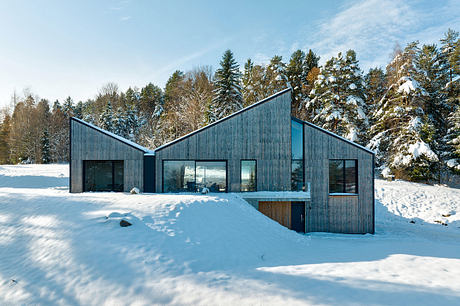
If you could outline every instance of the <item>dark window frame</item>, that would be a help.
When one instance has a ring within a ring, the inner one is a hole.
[[[257,190],[257,160],[255,159],[241,159],[240,162],[240,192],[256,192]],[[241,190],[242,184],[242,163],[245,161],[254,161],[255,163],[255,190],[253,191],[243,191]]]
[[[161,187],[162,193],[166,193],[164,190],[164,163],[168,161],[190,161],[194,162],[194,181],[196,184],[196,163],[199,162],[225,162],[226,174],[225,182],[226,184],[225,192],[223,193],[228,193],[229,188],[228,181],[228,160],[226,159],[219,159],[221,160],[215,159],[162,159],[162,189]]]
[[[124,160],[83,160],[83,170],[82,172],[83,176],[82,183],[82,188],[83,192],[92,192],[89,190],[87,190],[85,182],[86,180],[86,166],[87,162],[111,162],[112,186],[112,190],[108,191],[96,191],[99,192],[124,192],[125,178],[124,167],[125,165]],[[115,162],[121,162],[121,163],[123,167],[123,187],[121,191],[114,190],[115,182]]]
[[[342,192],[331,192],[330,176],[330,172],[328,172],[329,178],[329,182],[328,187],[329,191],[329,195],[358,195],[359,193],[358,176],[358,159],[329,159],[329,171],[330,167],[331,161],[341,161],[342,163],[342,177],[343,181]],[[346,177],[347,179],[346,172],[346,161],[354,161],[355,163],[355,192],[346,192],[346,181],[347,183]]]

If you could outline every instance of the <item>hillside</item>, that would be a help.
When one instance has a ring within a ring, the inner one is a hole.
[[[438,186],[430,186],[398,181],[394,182],[376,181],[376,235],[352,235],[317,233],[300,235],[281,226],[258,212],[235,194],[203,195],[136,195],[112,193],[68,194],[68,165],[24,165],[20,166],[0,166],[0,304],[102,304],[115,305],[125,304],[146,305],[153,304],[285,304],[293,305],[314,304],[390,304],[394,305],[421,304],[456,305],[460,297],[460,190]],[[122,217],[134,225],[121,229],[119,223]]]

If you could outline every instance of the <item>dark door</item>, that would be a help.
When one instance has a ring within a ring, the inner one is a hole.
[[[295,232],[300,232],[304,233],[305,231],[305,202],[291,202],[291,229],[297,231]]]

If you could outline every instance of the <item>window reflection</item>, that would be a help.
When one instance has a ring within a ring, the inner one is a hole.
[[[241,163],[241,185],[240,189],[242,192],[255,191],[256,191],[256,161],[254,160],[242,160]]]

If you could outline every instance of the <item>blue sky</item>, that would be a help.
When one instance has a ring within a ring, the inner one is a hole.
[[[76,101],[94,97],[100,87],[106,82],[116,82],[123,91],[129,86],[141,87],[150,81],[162,87],[175,69],[186,70],[202,65],[217,67],[222,53],[227,49],[232,49],[241,66],[248,57],[259,63],[265,63],[275,54],[282,55],[286,61],[295,49],[312,49],[321,56],[322,62],[341,51],[355,49],[363,70],[376,66],[385,66],[396,42],[403,46],[409,41],[419,40],[423,43],[436,43],[449,27],[460,31],[460,0],[412,1],[392,1],[386,0],[350,1],[171,1],[29,1],[0,1],[0,106],[9,104],[13,90],[21,94],[24,88],[29,88],[40,97],[61,100],[70,95]]]

